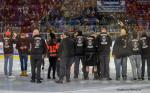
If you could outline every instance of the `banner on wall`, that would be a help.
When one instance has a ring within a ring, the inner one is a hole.
[[[99,12],[125,12],[125,0],[98,0],[97,3],[97,8]]]

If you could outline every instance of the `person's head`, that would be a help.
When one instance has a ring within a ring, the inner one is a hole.
[[[8,28],[7,27],[6,32],[9,31],[10,33],[10,28]]]
[[[122,28],[124,25],[125,24],[121,21],[120,20],[119,24]]]
[[[78,35],[82,35],[82,31],[78,31],[77,34]]]
[[[22,38],[26,38],[26,34],[25,33],[21,33],[20,36]]]
[[[36,28],[34,29],[32,35],[33,33],[33,36],[39,35],[40,34],[39,29]]]
[[[61,34],[60,37],[61,41],[63,38],[63,34]]]
[[[68,32],[64,32],[62,35],[62,39],[66,38],[70,35],[69,34]]]
[[[71,26],[69,29],[69,32],[73,32],[74,30],[73,26],[72,28]]]
[[[102,27],[100,31],[103,33],[106,33],[107,31],[107,30],[104,26],[103,29]]]
[[[47,28],[46,30],[49,34],[50,32],[51,34],[52,30],[51,28]]]
[[[6,38],[7,37],[10,37],[11,36],[11,32],[7,30],[5,33]]]
[[[56,37],[55,33],[50,33],[50,38],[52,39],[56,39]]]
[[[13,38],[16,38],[17,37],[17,33],[15,31],[13,34]]]
[[[121,29],[120,33],[120,37],[121,36],[127,35],[127,31],[125,29]]]

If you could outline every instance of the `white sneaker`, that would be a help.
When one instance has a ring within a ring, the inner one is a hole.
[[[9,79],[15,79],[15,76],[11,75],[12,76],[8,76]]]

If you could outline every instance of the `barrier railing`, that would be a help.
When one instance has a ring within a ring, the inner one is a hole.
[[[86,25],[82,24],[82,25],[78,23],[74,23],[77,25],[71,25],[67,23],[63,22],[58,23],[60,24],[51,24],[49,23],[51,22],[44,21],[43,22],[45,22],[45,24],[43,24],[42,25],[42,21],[41,21],[37,22],[32,22],[31,28],[32,27],[33,27],[37,25],[38,25],[42,32],[46,32],[46,28],[49,28],[47,27],[51,28],[56,32],[60,32],[67,31],[71,28],[74,28],[76,30],[80,30],[85,32],[90,31],[97,32],[101,29],[99,28],[103,26],[107,27],[108,31],[111,32],[119,32],[120,27],[119,26],[118,24],[106,25],[100,25],[96,23],[97,24],[91,25]],[[11,24],[9,24],[10,28],[11,27],[13,31],[18,32],[22,31],[21,30],[21,26],[18,26],[17,23],[19,22],[11,22]],[[7,26],[9,25],[8,24],[5,24],[6,22],[4,22],[0,21],[0,32],[4,32],[5,31],[5,27]],[[143,30],[148,31],[150,30],[150,22],[148,21],[146,21],[144,22],[148,24],[142,26]],[[128,28],[129,32],[130,32],[134,29],[134,25],[131,24],[130,26],[129,24],[125,26]],[[51,23],[54,23],[53,22],[52,20]],[[7,22],[8,23],[10,22]]]

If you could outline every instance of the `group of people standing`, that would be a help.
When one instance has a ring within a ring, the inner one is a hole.
[[[45,55],[47,51],[47,48],[45,40],[41,37],[38,29],[34,29],[32,36],[33,37],[29,37],[26,33],[21,33],[17,36],[12,35],[12,31],[11,33],[10,29],[6,29],[8,30],[6,31],[3,40],[4,57],[4,72],[5,76],[10,77],[12,76],[12,74],[13,60],[14,48],[13,44],[16,44],[16,48],[18,51],[20,60],[21,68],[21,72],[20,76],[22,76],[27,77],[28,75],[27,71],[28,61],[28,56],[30,53],[31,69],[32,76],[31,78],[31,82],[35,82],[36,79],[37,81],[37,83],[41,83],[41,65],[43,62],[43,55]]]
[[[130,36],[128,33],[125,29],[121,29],[120,35],[115,41],[115,45],[114,43],[112,54],[114,58],[116,70],[116,80],[120,80],[120,73],[121,71],[123,80],[127,80],[127,58],[129,58],[131,64],[133,76],[133,80],[144,80],[145,70],[145,64],[147,61],[147,70],[148,80],[150,80],[150,37],[146,34],[148,33],[143,32],[142,35],[139,35],[138,32],[132,32],[132,33]]]
[[[89,67],[92,66],[93,68],[92,73],[93,71],[94,79],[107,80],[113,80],[110,76],[110,71],[109,67],[111,51],[111,46],[112,48],[112,55],[114,58],[115,65],[116,71],[116,80],[127,80],[127,61],[128,57],[131,63],[131,64],[133,76],[132,80],[144,80],[145,78],[145,64],[147,61],[147,70],[148,80],[150,80],[150,38],[146,32],[143,32],[141,36],[138,32],[134,31],[130,34],[128,32],[125,28],[120,29],[120,34],[116,39],[114,45],[112,44],[112,40],[108,32],[107,33],[107,28],[104,27],[100,29],[100,34],[91,33],[89,34],[83,35],[81,31],[75,32],[78,33],[72,36],[68,34],[68,32],[63,33],[63,38],[61,42],[60,41],[60,46],[58,50],[58,57],[60,61],[60,75],[59,80],[56,81],[56,83],[63,83],[63,79],[66,74],[66,82],[70,82],[70,69],[72,64],[74,63],[74,78],[78,79],[79,71],[79,66],[80,62],[82,63],[82,67],[83,77],[84,81],[89,79]]]
[[[21,72],[20,76],[28,77],[27,70],[27,66],[28,56],[30,53],[31,59],[30,57],[31,63],[31,71],[32,75],[31,78],[31,82],[35,82],[40,83],[42,82],[41,73],[41,67],[44,62],[44,57],[48,56],[49,60],[49,65],[47,77],[49,79],[51,79],[51,70],[53,70],[52,79],[56,79],[56,70],[58,78],[55,83],[63,83],[65,76],[66,78],[66,82],[70,82],[70,72],[72,64],[74,63],[74,79],[78,79],[80,67],[80,63],[82,63],[82,67],[83,77],[84,81],[89,79],[89,67],[91,66],[93,67],[92,71],[95,79],[106,80],[112,80],[110,76],[110,71],[109,67],[111,51],[112,46],[112,56],[113,54],[116,70],[116,80],[121,80],[121,72],[122,74],[122,79],[125,80],[127,79],[127,58],[131,59],[130,60],[133,74],[133,80],[144,80],[145,68],[145,64],[147,60],[147,66],[148,80],[150,80],[150,38],[145,32],[140,36],[134,31],[130,36],[125,29],[121,29],[119,37],[117,37],[113,46],[112,45],[112,40],[108,32],[107,33],[107,28],[104,27],[100,29],[100,33],[96,35],[95,33],[90,33],[83,35],[82,31],[78,31],[71,35],[70,32],[63,32],[59,40],[54,33],[50,33],[50,40],[47,41],[42,38],[38,29],[34,29],[33,32],[32,37],[28,37],[25,33],[21,33],[17,38],[11,38],[11,34],[7,31],[5,34],[3,45],[4,45],[4,58],[5,62],[4,67],[4,73],[7,77],[12,75],[13,58],[13,43],[16,43],[16,49],[18,49],[21,65]],[[7,66],[9,62],[9,67]]]

